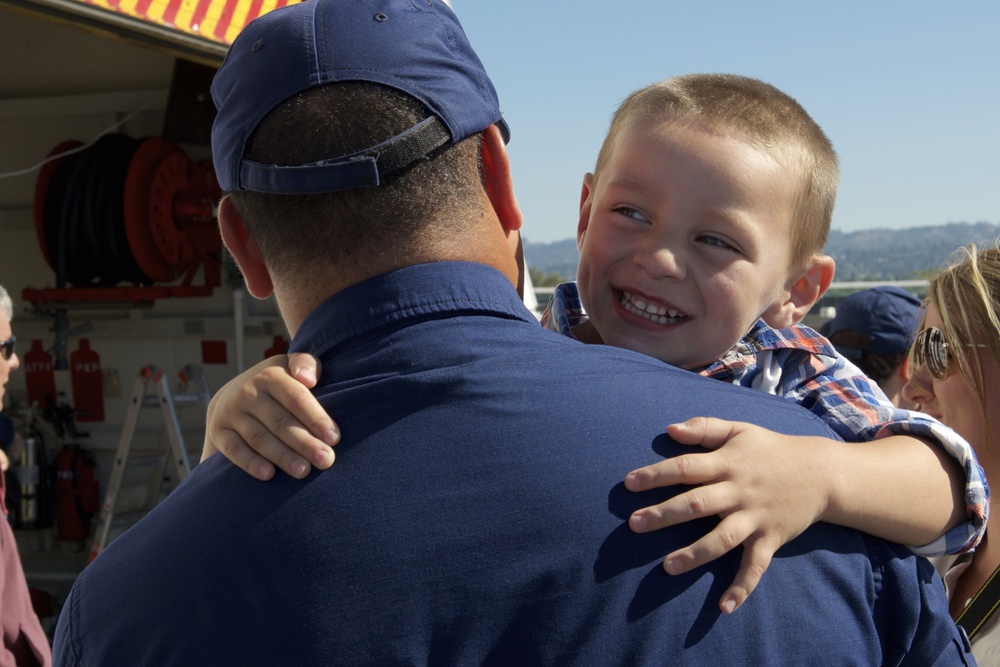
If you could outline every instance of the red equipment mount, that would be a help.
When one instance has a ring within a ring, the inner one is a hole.
[[[216,204],[221,195],[210,161],[193,162],[178,145],[156,136],[138,141],[120,134],[108,134],[84,150],[77,141],[62,142],[49,153],[52,160],[43,167],[35,184],[34,210],[36,232],[46,260],[56,273],[57,288],[25,288],[22,298],[34,304],[101,302],[150,303],[158,298],[208,296],[221,282],[222,243],[216,224]],[[200,269],[204,278],[201,285],[191,284]],[[136,286],[120,286],[122,282],[131,282]],[[176,285],[155,284],[179,281]]]

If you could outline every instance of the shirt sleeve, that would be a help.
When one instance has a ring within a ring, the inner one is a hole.
[[[772,363],[781,357],[783,367],[782,395],[799,403],[821,418],[846,441],[863,442],[894,435],[909,435],[919,437],[936,445],[960,464],[964,472],[967,520],[930,544],[910,547],[917,555],[928,556],[963,553],[977,546],[984,534],[988,515],[989,488],[983,471],[969,443],[951,429],[928,415],[896,408],[874,382],[844,357],[781,350],[776,353]]]

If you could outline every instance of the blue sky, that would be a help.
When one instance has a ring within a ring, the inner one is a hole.
[[[591,169],[614,107],[630,92],[658,79],[689,72],[730,72],[764,79],[796,98],[828,133],[840,157],[842,175],[833,227],[845,231],[883,227],[896,229],[956,222],[1000,222],[1000,59],[995,44],[1000,31],[1000,3],[993,0],[944,2],[908,1],[773,2],[633,0],[608,1],[450,0],[498,89],[502,109],[512,131],[510,151],[518,199],[525,217],[524,237],[538,243],[574,237],[582,174]]]

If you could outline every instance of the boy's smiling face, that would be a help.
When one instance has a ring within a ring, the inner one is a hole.
[[[793,324],[788,303],[796,276],[790,276],[793,214],[801,180],[791,169],[744,141],[712,133],[702,126],[645,119],[626,122],[598,175],[585,178],[577,238],[581,256],[578,275],[581,298],[593,325],[604,343],[641,352],[678,366],[696,370],[722,357],[762,315],[772,326],[783,327]]]

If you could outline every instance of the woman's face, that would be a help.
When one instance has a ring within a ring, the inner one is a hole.
[[[950,427],[969,442],[980,456],[985,452],[986,432],[980,400],[956,363],[952,360],[947,378],[941,381],[933,377],[925,364],[911,369],[912,373],[910,380],[903,388],[904,399],[920,405],[921,410]],[[983,364],[984,383],[989,396],[1000,390],[1000,368],[991,354],[980,354]],[[923,327],[935,326],[943,329],[940,313],[932,303],[927,310]],[[987,418],[1000,427],[1000,401],[990,400]]]
[[[10,373],[18,368],[19,364],[19,359],[16,354],[12,355],[9,360],[5,360],[0,353],[0,410],[2,410],[2,402],[5,390],[5,386],[8,382]],[[3,313],[2,309],[0,309],[0,342],[8,340],[11,336],[12,332],[9,320]]]

